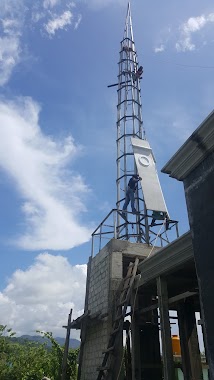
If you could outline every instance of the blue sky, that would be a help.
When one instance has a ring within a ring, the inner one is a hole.
[[[27,0],[1,0],[0,8],[0,192],[1,221],[0,226],[0,305],[1,323],[8,323],[18,334],[27,333],[33,334],[36,329],[52,330],[56,335],[64,335],[61,327],[66,321],[70,308],[74,309],[74,317],[80,315],[83,307],[86,266],[90,252],[90,233],[115,206],[116,196],[116,143],[116,114],[117,94],[116,89],[108,89],[107,85],[117,81],[120,42],[123,36],[127,2],[122,0],[90,0],[86,1],[48,0],[39,0],[32,7]],[[213,108],[214,64],[213,49],[214,7],[211,1],[192,0],[185,2],[166,1],[161,3],[156,0],[151,3],[135,0],[131,5],[135,40],[140,64],[144,66],[144,76],[141,82],[144,126],[155,156],[159,173],[163,166]],[[189,230],[182,184],[160,173],[160,180],[169,212],[172,218],[180,221],[180,233]]]

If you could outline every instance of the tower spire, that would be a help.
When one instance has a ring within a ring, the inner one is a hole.
[[[124,34],[124,38],[129,38],[133,41],[134,41],[133,32],[132,24],[131,9],[130,1],[129,0],[127,10],[127,14],[126,18]]]

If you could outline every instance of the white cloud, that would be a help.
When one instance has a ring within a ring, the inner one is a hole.
[[[80,22],[81,24],[82,19],[82,15],[80,13],[77,18],[77,22],[76,20],[74,27],[75,30],[78,29]]]
[[[90,6],[95,9],[96,7],[97,9],[109,6],[112,4],[116,4],[116,3],[122,6],[127,7],[127,3],[129,3],[125,0],[94,0],[88,0],[87,3]]]
[[[39,106],[28,97],[15,102],[6,103],[0,100],[0,166],[13,180],[17,190],[23,199],[22,210],[25,217],[25,232],[14,242],[19,246],[25,249],[69,249],[89,240],[90,236],[89,229],[81,225],[78,221],[80,213],[86,210],[81,198],[89,191],[80,175],[75,174],[68,170],[68,166],[81,150],[73,141],[72,137],[68,137],[65,141],[56,141],[52,138],[43,134],[38,124],[39,114]]]
[[[75,2],[68,0],[39,0],[29,5],[29,1],[25,0],[0,0],[0,86],[5,85],[9,80],[17,64],[20,63],[24,56],[23,51],[24,51],[23,46],[22,35],[26,32],[28,28],[32,28],[32,24],[34,24],[34,31],[36,23],[38,32],[43,32],[43,27],[48,35],[52,37],[60,30],[67,30],[69,26],[73,25],[74,29],[77,29],[81,21],[81,16],[75,10]]]
[[[182,28],[184,33],[192,33],[197,31],[201,29],[206,24],[207,20],[206,20],[204,15],[198,17],[192,18],[194,17],[189,18],[187,22],[183,24]]]
[[[60,29],[62,30],[67,28],[66,27],[69,25],[71,25],[73,16],[70,10],[65,11],[65,12],[58,16],[54,15],[52,19],[47,22],[44,26],[45,29],[49,36],[51,36],[55,35],[56,31]]]
[[[45,12],[39,11],[33,11],[32,14],[31,18],[33,23],[38,23],[40,20],[45,18]]]
[[[195,44],[192,43],[191,38],[192,37],[188,36],[184,38],[175,44],[175,47],[178,52],[192,51],[195,50]]]
[[[171,36],[171,29],[168,25],[168,27],[165,27],[159,34],[157,38],[157,40],[155,44],[154,51],[155,53],[159,53],[165,51],[167,43],[168,43]]]
[[[55,36],[57,31],[62,30],[68,30],[69,27],[73,26],[74,30],[78,28],[82,19],[82,15],[77,12],[76,2],[69,0],[39,0],[31,4],[26,0],[0,0],[0,86],[5,85],[10,79],[15,67],[22,61],[24,55],[22,51],[26,51],[26,45],[24,50],[23,47],[22,35],[26,32],[28,28],[32,28],[32,24],[34,24],[34,31],[36,29],[44,35],[44,31],[51,37]],[[114,0],[91,0],[86,4],[94,8],[100,8],[114,3]],[[128,4],[123,0],[118,0],[118,3],[125,6]]]
[[[20,30],[21,28],[21,24],[18,20],[11,18],[6,18],[1,20],[4,34],[15,36],[13,35],[19,35],[21,34]]]
[[[0,12],[1,16],[0,23],[0,79],[0,86],[3,86],[9,79],[14,68],[20,61],[21,51],[22,53],[21,44],[21,38],[23,22],[23,12],[24,14],[23,5],[23,1],[19,0],[16,3],[12,0],[2,0],[0,4]]]
[[[60,0],[44,0],[43,2],[43,6],[44,8],[48,8],[50,7],[52,8],[58,4],[59,4]]]
[[[196,43],[192,42],[192,37],[194,33],[198,32],[208,24],[214,22],[214,13],[211,13],[207,15],[208,16],[203,15],[196,17],[190,17],[186,22],[181,25],[179,29],[180,31],[180,37],[178,41],[175,45],[177,51],[180,52],[191,51],[195,50],[196,46]]]
[[[67,0],[44,0],[42,6],[46,9],[50,8],[54,8],[54,7],[62,5],[62,6],[66,6],[68,8],[74,8],[76,6],[75,2]]]
[[[20,60],[21,47],[20,46],[20,40],[18,37],[14,36],[6,36],[2,38],[0,36],[0,86],[3,86],[9,79],[14,68]]]
[[[165,46],[162,44],[159,46],[154,48],[154,52],[156,53],[163,52],[165,50]]]
[[[72,318],[75,319],[83,313],[87,265],[79,265],[73,266],[69,264],[67,258],[60,256],[54,256],[47,253],[44,253],[37,256],[32,266],[24,270],[16,270],[8,281],[7,286],[0,294],[1,323],[10,326],[18,335],[27,334],[34,334],[36,330],[52,331],[55,336],[65,336],[65,330],[61,327],[66,324],[71,307],[73,310]],[[71,336],[78,336],[72,329]]]

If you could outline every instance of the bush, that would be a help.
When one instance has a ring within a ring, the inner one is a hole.
[[[12,340],[15,334],[11,329],[7,329],[7,326],[0,325],[0,380],[41,380],[44,375],[54,380],[61,380],[61,371],[63,354],[64,350],[54,339],[51,332],[40,332],[41,336],[48,338],[52,344],[51,348],[47,348],[46,343],[42,344],[36,342],[32,342],[28,340],[22,341],[17,340]],[[71,349],[70,348],[68,358],[66,380],[76,380],[77,376],[77,366],[76,362],[78,353],[78,349],[76,350]]]

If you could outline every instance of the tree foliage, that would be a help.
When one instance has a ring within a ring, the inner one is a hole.
[[[26,340],[20,343],[18,340],[14,340],[10,339],[16,334],[5,326],[0,325],[0,380],[41,380],[43,376],[47,376],[52,380],[61,380],[61,371],[63,354],[64,350],[54,339],[51,332],[40,332],[41,336],[48,338],[52,344],[51,348],[47,347],[46,343],[42,344]],[[70,349],[68,357],[66,380],[76,380],[77,370],[77,366],[76,362],[78,353],[78,349],[76,350]]]

